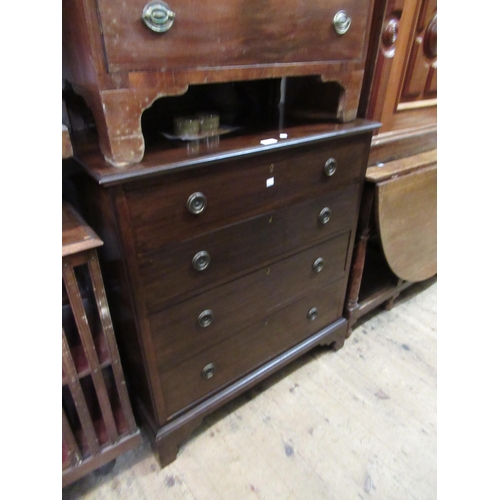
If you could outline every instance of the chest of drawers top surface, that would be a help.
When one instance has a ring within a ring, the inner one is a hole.
[[[133,181],[141,181],[151,178],[150,182],[154,185],[156,178],[186,170],[191,170],[227,161],[248,159],[258,155],[278,154],[284,150],[290,159],[293,155],[294,148],[300,146],[309,147],[313,150],[328,141],[365,135],[369,135],[381,125],[377,122],[358,119],[348,123],[311,123],[300,126],[289,126],[238,135],[234,134],[222,136],[216,148],[209,149],[203,146],[195,153],[191,152],[186,144],[179,145],[177,141],[165,141],[154,144],[147,148],[143,159],[140,163],[124,166],[118,169],[110,165],[103,157],[100,151],[96,135],[87,131],[75,132],[75,140],[78,150],[76,158],[93,178],[102,186],[125,185]],[[266,145],[261,142],[272,139],[276,142]],[[353,154],[352,150],[347,154]]]

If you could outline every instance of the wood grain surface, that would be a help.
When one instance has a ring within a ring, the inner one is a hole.
[[[176,15],[172,28],[166,33],[155,33],[144,24],[141,18],[143,8],[145,4],[143,0],[129,0],[126,9],[112,0],[99,0],[98,2],[109,71],[196,68],[261,65],[279,63],[300,63],[354,59],[362,59],[370,4],[370,0],[321,0],[313,2],[271,0],[248,3],[244,0],[220,0],[216,3],[201,1],[184,2],[177,0],[170,1],[169,5]],[[343,35],[337,34],[332,24],[333,17],[338,10],[345,10],[353,20],[349,31]]]
[[[72,146],[69,132],[67,126],[63,125],[62,126],[62,159],[66,159],[69,158],[73,156],[73,150]]]
[[[265,267],[227,284],[208,291],[149,317],[155,348],[163,362],[173,367],[193,355],[212,345],[217,343],[299,297],[312,292],[343,276],[346,264],[345,257],[348,247],[350,232],[340,236],[269,266]],[[209,326],[203,328],[198,323],[198,316],[205,310],[212,311],[213,321]],[[318,257],[323,257],[325,267],[319,272],[313,271],[313,264]]]
[[[62,207],[62,255],[63,257],[103,245],[103,242],[94,231],[83,219],[70,204],[63,202]]]
[[[150,311],[158,311],[176,297],[180,300],[187,292],[191,295],[200,293],[208,287],[216,286],[284,257],[288,253],[295,252],[310,245],[330,238],[349,229],[355,221],[356,196],[360,188],[355,185],[342,191],[268,213],[236,224],[230,225],[194,238],[166,245],[160,245],[161,239],[155,232],[151,239],[151,244],[156,244],[156,249],[145,253],[138,253],[137,261],[139,266],[142,291],[142,299]],[[211,262],[204,271],[194,271],[192,261],[196,254],[203,251],[210,253]],[[321,225],[318,221],[319,212],[326,207],[330,208],[332,215],[330,221],[325,225]]]
[[[390,178],[407,174],[415,170],[437,163],[437,150],[435,149],[426,152],[392,161],[368,168],[366,172],[366,181],[374,183],[390,179]]]
[[[172,415],[193,405],[203,397],[222,389],[229,383],[274,358],[299,342],[337,320],[340,316],[342,307],[343,280],[337,280],[326,287],[312,293],[275,313],[271,314],[224,340],[191,357],[172,369],[167,361],[158,366],[162,383],[168,414]],[[202,376],[203,367],[213,363],[215,367],[214,375],[206,381]],[[308,320],[308,313],[315,306],[319,314],[314,321]]]
[[[411,281],[422,281],[436,274],[437,270],[437,165],[426,168],[395,179],[377,184],[376,193],[376,216],[381,242],[386,259],[392,271],[401,279]]]
[[[280,151],[222,162],[156,179],[128,184],[125,188],[133,228],[139,252],[151,250],[160,240],[164,243],[189,238],[244,219],[290,205],[311,198],[316,198],[341,189],[352,183],[358,183],[362,180],[366,157],[366,139],[362,137],[352,138],[342,138],[312,146],[297,147],[290,151]],[[186,207],[187,199],[195,192],[201,192],[206,198],[206,208],[198,215],[191,214]],[[336,172],[329,178],[324,172],[324,165],[330,158],[336,161]]]

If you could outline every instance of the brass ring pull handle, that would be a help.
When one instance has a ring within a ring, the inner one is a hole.
[[[203,311],[198,317],[198,323],[200,327],[205,328],[209,326],[213,321],[213,314],[212,310],[207,310]]]
[[[193,257],[192,262],[193,268],[197,271],[202,271],[206,269],[209,265],[211,261],[211,259],[209,253],[205,251],[200,251]]]
[[[203,212],[207,205],[207,200],[204,194],[200,192],[195,192],[189,196],[188,200],[186,205],[188,210],[191,214],[197,215]]]
[[[318,311],[316,307],[314,307],[310,309],[307,315],[307,317],[309,321],[313,321],[317,318],[318,314]]]
[[[316,259],[314,262],[312,267],[315,272],[318,273],[323,269],[324,265],[324,259],[320,257],[321,258]]]
[[[335,159],[334,158],[330,158],[325,162],[324,169],[325,176],[332,177],[335,172],[337,167],[337,163]]]
[[[345,11],[341,10],[336,13],[333,19],[333,24],[336,31],[339,35],[345,34],[349,29],[351,25],[352,20]]]
[[[142,18],[147,27],[153,31],[160,33],[168,31],[172,26],[175,18],[175,14],[166,3],[160,0],[153,0],[146,4],[142,13]]]
[[[214,373],[215,373],[216,365],[213,363],[208,363],[203,369],[201,374],[203,379],[208,380],[213,377]]]
[[[331,210],[327,207],[326,207],[322,209],[318,217],[320,224],[324,225],[328,223],[331,217]]]

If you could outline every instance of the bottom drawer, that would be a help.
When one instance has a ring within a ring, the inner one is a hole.
[[[343,304],[345,279],[340,279],[335,282],[303,298],[257,322],[233,336],[203,351],[171,369],[169,363],[158,361],[163,394],[169,418],[180,411],[187,408],[290,348],[340,318]]]

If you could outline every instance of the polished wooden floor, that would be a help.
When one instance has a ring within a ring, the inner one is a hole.
[[[437,336],[436,325],[437,281],[433,279],[405,290],[391,311],[377,310],[362,319],[342,349],[336,353],[322,348],[315,350],[209,417],[198,431],[181,449],[176,462],[160,470],[147,442],[140,447],[118,458],[112,471],[106,475],[92,474],[63,490],[63,499],[121,500],[178,499],[200,500],[289,499],[334,499],[429,500],[437,498],[437,397]]]

